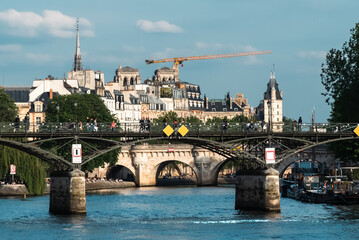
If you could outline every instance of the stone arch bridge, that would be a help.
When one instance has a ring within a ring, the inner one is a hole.
[[[117,166],[122,166],[127,168],[133,173],[135,182],[137,186],[155,186],[159,171],[163,165],[171,161],[177,161],[188,165],[193,171],[195,173],[198,186],[217,185],[218,175],[224,164],[234,158],[228,158],[211,150],[189,144],[158,144],[154,145],[142,144],[140,145],[135,145],[122,147],[121,151],[118,156]],[[324,148],[320,148],[315,151],[314,160],[328,167],[332,166],[334,156]],[[282,175],[287,167],[298,159],[295,155],[286,159],[275,166],[275,169]],[[107,176],[111,169],[107,163],[104,167],[96,169],[95,173],[98,177]],[[305,151],[300,154],[307,158],[313,159],[313,151]]]

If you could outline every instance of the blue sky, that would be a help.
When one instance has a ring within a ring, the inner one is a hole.
[[[1,85],[10,86],[30,86],[35,78],[44,78],[49,74],[60,78],[72,68],[75,49],[75,19],[80,17],[80,39],[83,67],[104,71],[106,82],[112,81],[118,65],[134,67],[139,69],[142,79],[151,78],[156,69],[165,66],[171,67],[171,63],[146,65],[144,59],[244,52],[262,50],[272,50],[272,54],[256,56],[206,60],[184,62],[184,66],[180,68],[180,79],[184,81],[199,84],[203,93],[210,98],[223,98],[226,92],[230,92],[233,97],[236,92],[244,93],[250,105],[255,107],[263,97],[273,64],[279,88],[283,90],[284,106],[284,115],[296,119],[301,115],[305,122],[309,122],[313,108],[315,108],[317,122],[325,122],[329,115],[330,110],[320,93],[324,91],[320,80],[321,64],[325,62],[325,54],[332,48],[341,49],[343,43],[350,38],[350,30],[359,20],[359,0],[305,0],[299,1],[277,0],[255,0],[251,1],[233,0],[216,1],[212,0],[153,1],[143,0],[120,1],[68,0],[57,1],[39,0],[34,1],[22,0],[8,1],[0,0],[0,61]]]

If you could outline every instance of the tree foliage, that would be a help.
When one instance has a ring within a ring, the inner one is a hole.
[[[77,120],[85,123],[87,117],[92,118],[97,118],[98,123],[102,122],[104,123],[111,122],[114,118],[99,96],[94,94],[73,94],[71,95],[66,95],[56,96],[50,103],[46,111],[46,121],[51,122],[62,122],[75,121]],[[114,150],[92,160],[85,165],[83,170],[91,171],[92,173],[93,169],[108,163],[112,166],[117,162],[119,150]],[[58,149],[55,154],[59,154],[67,159],[71,159],[71,145]],[[83,145],[82,149],[85,154],[88,147],[89,146]],[[90,143],[88,144],[95,148],[97,147],[96,143]],[[49,149],[53,148],[53,143],[49,143]],[[54,144],[62,145],[61,141]],[[77,105],[75,108],[75,101]]]
[[[11,178],[10,173],[10,164],[14,164],[16,167],[16,172],[15,179],[25,183],[28,189],[30,194],[39,195],[43,195],[45,187],[45,180],[46,174],[45,169],[48,167],[37,158],[15,149],[4,146],[0,146],[0,175],[2,179],[4,178],[8,180],[12,179]]]
[[[94,94],[74,94],[70,95],[62,95],[54,97],[48,106],[46,112],[46,122],[57,122],[57,118],[61,122],[68,122],[69,120],[74,121],[78,120],[84,122],[86,121],[86,117],[97,118],[97,122],[110,122],[115,119],[111,114],[109,110],[99,96]],[[75,102],[77,102],[77,107],[75,107]],[[57,105],[59,109],[57,111]]]
[[[348,42],[345,42],[341,50],[335,49],[331,49],[327,55],[325,64],[322,65],[321,81],[325,88],[325,92],[321,93],[326,97],[326,101],[331,107],[331,112],[329,121],[335,123],[343,122],[346,123],[350,122],[354,123],[359,121],[359,94],[359,24],[358,22],[352,30],[351,28],[351,36]],[[359,160],[359,145],[356,141],[346,142],[331,144],[331,147],[334,151],[337,157],[339,157],[343,160]]]
[[[357,23],[355,28],[351,29],[351,36],[348,42],[343,43],[342,50],[332,49],[329,52],[326,57],[326,63],[322,65],[321,81],[324,86],[326,91],[322,94],[326,97],[326,101],[332,108],[330,121],[335,122],[357,122],[359,119],[359,105],[353,103],[357,103],[359,99],[358,90],[359,92],[359,23]]]
[[[10,96],[6,94],[3,88],[0,88],[0,122],[13,122],[17,114],[17,108],[13,100],[9,98],[11,97]]]
[[[82,170],[91,172],[96,168],[102,166],[100,167],[104,167],[104,164],[107,163],[112,167],[113,166],[115,166],[118,160],[118,154],[120,153],[121,149],[115,149],[94,159],[90,161],[86,164],[84,165]]]
[[[294,121],[294,119],[289,118],[285,116],[283,116],[282,120],[285,126],[286,125],[292,125],[292,124]]]
[[[172,123],[176,120],[178,122],[184,121],[183,120],[183,119],[178,117],[178,114],[176,112],[172,111],[168,111],[168,112],[163,113],[159,116],[158,117],[158,118],[153,119],[153,122],[156,123],[162,123],[165,118],[167,118],[167,123]]]

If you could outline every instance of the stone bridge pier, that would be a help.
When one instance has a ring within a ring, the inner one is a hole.
[[[49,212],[56,214],[86,214],[86,203],[85,180],[85,173],[77,169],[70,172],[62,171],[52,172],[50,176],[51,181],[50,190],[50,207]]]
[[[242,210],[254,210],[275,211],[280,212],[280,202],[279,179],[279,172],[273,168],[268,169],[250,170],[244,170],[237,172],[236,181],[235,205],[235,209]]]

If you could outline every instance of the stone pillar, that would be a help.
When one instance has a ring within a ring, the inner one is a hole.
[[[235,205],[235,209],[246,210],[256,210],[275,211],[280,212],[280,202],[279,179],[279,172],[272,168],[264,170],[249,170],[238,172],[237,171],[236,182]]]
[[[192,154],[194,159],[194,161],[197,167],[198,171],[196,171],[197,177],[197,186],[212,186],[217,184],[217,175],[213,175],[215,174],[211,171],[211,160],[209,156],[199,156],[199,152],[195,150],[198,148],[196,147],[195,146],[192,150]]]
[[[138,149],[140,150],[136,151],[135,146],[131,146],[130,154],[131,154],[132,163],[135,168],[135,182],[136,186],[140,187],[149,186],[156,186],[156,176],[155,171],[154,173],[152,167],[148,162],[148,158],[147,154],[142,151],[144,150]]]
[[[85,180],[85,173],[77,169],[70,172],[60,171],[62,172],[55,172],[51,173],[50,198],[50,207],[49,212],[57,214],[86,214],[86,203]]]

